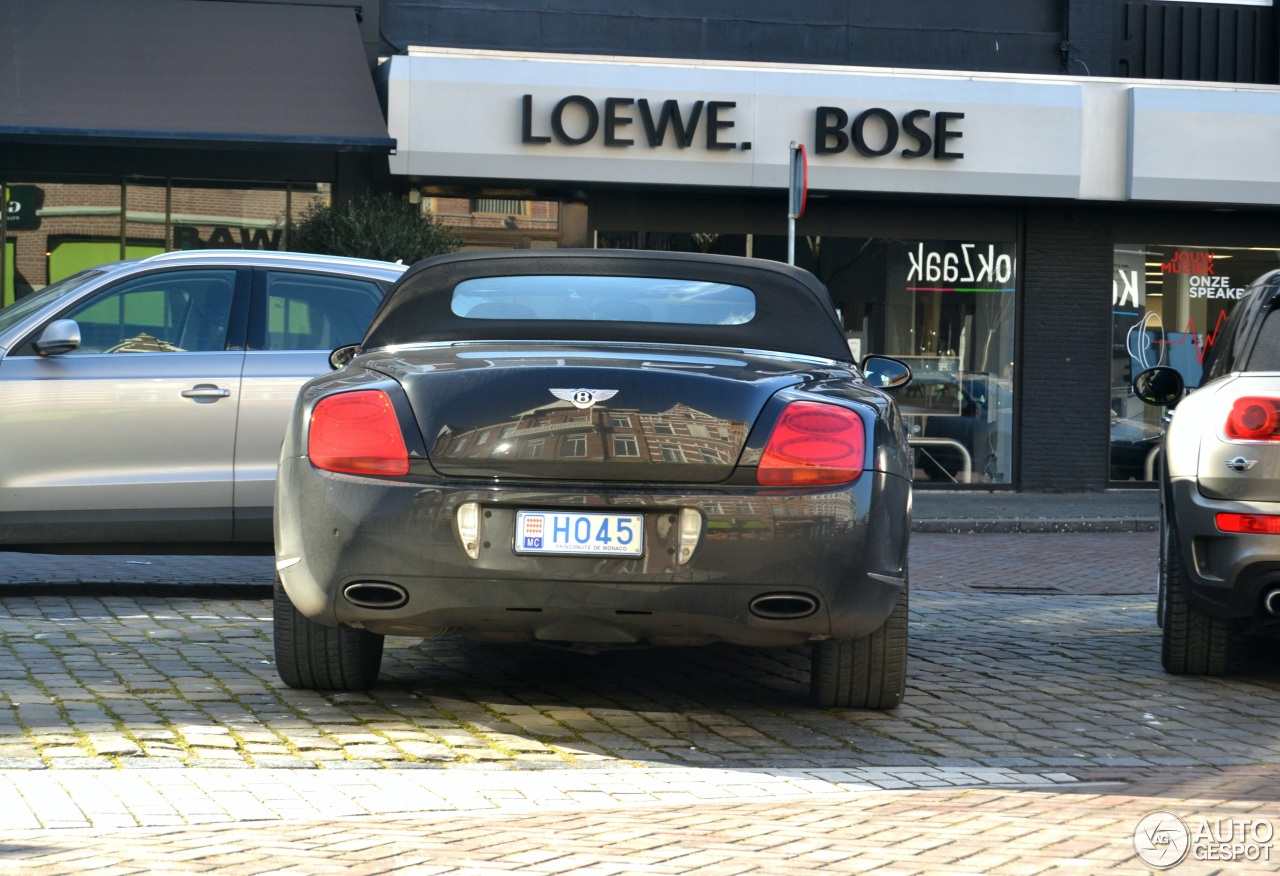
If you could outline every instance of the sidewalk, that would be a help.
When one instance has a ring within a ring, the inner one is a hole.
[[[964,532],[1025,532],[1037,533],[1066,532],[1147,532],[1157,530],[1159,514],[1159,496],[1155,489],[1128,489],[1089,493],[1034,493],[925,490],[917,487],[914,492],[913,530],[919,532],[959,533]]]

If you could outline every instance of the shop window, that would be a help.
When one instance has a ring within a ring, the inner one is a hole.
[[[0,275],[0,304],[6,304],[84,269],[124,258],[140,258],[168,251],[206,248],[274,250],[286,249],[289,224],[302,216],[312,204],[328,202],[327,184],[247,183],[220,183],[131,177],[119,183],[47,182],[4,185],[7,236]]]
[[[1014,240],[900,240],[811,235],[796,240],[796,264],[816,275],[830,290],[854,361],[874,352],[909,360],[917,377],[898,400],[910,430],[917,483],[954,484],[1013,484],[1013,375],[1017,270]],[[742,255],[785,262],[788,240],[780,235],[693,233],[600,230],[596,234],[596,246]]]
[[[1146,481],[1154,477],[1153,454],[1163,434],[1160,411],[1144,405],[1133,395],[1132,380],[1137,373],[1159,364],[1177,368],[1189,388],[1199,387],[1206,378],[1206,364],[1212,360],[1217,343],[1227,337],[1226,329],[1233,307],[1253,280],[1275,267],[1280,259],[1280,249],[1186,245],[1118,244],[1114,247],[1110,431],[1110,478],[1114,481]]]
[[[14,284],[16,248],[16,241],[9,239],[4,242],[4,266],[3,273],[0,277],[0,308],[13,303],[16,299]]]

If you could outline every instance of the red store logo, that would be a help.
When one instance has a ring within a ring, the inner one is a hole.
[[[1161,272],[1166,273],[1196,275],[1215,275],[1213,253],[1177,251],[1171,259],[1161,264]]]

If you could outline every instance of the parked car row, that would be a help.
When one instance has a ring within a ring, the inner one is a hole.
[[[904,363],[871,356],[861,372],[851,358],[827,291],[808,273],[764,261],[636,252],[556,251],[446,256],[414,266],[267,253],[176,253],[88,270],[0,312],[0,541],[9,548],[210,550],[251,548],[273,539],[279,573],[274,610],[278,670],[292,686],[325,689],[367,688],[377,679],[384,636],[455,631],[494,641],[540,641],[590,648],[730,642],[748,645],[809,644],[813,653],[812,696],[820,705],[885,709],[899,704],[905,687],[911,458],[902,421],[888,392],[911,379]]]
[[[893,393],[912,381],[904,362],[875,356],[853,363],[826,290],[808,273],[766,261],[670,253],[558,251],[445,255],[414,266],[283,253],[201,251],[127,261],[83,271],[0,311],[0,549],[275,551],[274,629],[278,672],[294,687],[350,690],[376,683],[384,636],[459,632],[482,640],[547,642],[589,649],[726,642],[755,646],[807,643],[812,651],[811,698],[821,706],[887,709],[900,703],[906,682],[909,517],[913,452]],[[1251,286],[1205,364],[1206,384],[1188,396],[1177,370],[1153,367],[1134,380],[1141,401],[1172,410],[1158,466],[1161,502],[1158,608],[1164,668],[1175,674],[1225,674],[1240,636],[1280,629],[1280,276],[1277,270]],[[1158,428],[1136,434],[1126,471],[1149,465]],[[977,420],[990,399],[967,386],[957,421]]]

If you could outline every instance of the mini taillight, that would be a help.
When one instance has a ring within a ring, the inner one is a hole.
[[[380,390],[362,390],[333,395],[320,400],[313,409],[308,437],[308,454],[313,465],[323,470],[353,474],[404,475],[409,471],[408,455],[395,411],[387,394]]]
[[[1254,534],[1280,535],[1280,516],[1272,515],[1229,513],[1216,514],[1216,525],[1220,531],[1237,533]]]
[[[829,404],[799,401],[790,403],[783,411],[770,435],[757,470],[757,480],[761,485],[781,486],[833,485],[854,481],[861,475],[865,452],[864,424],[855,411]]]
[[[1225,427],[1225,435],[1229,440],[1266,441],[1280,440],[1280,398],[1256,397],[1241,397],[1234,402]]]

